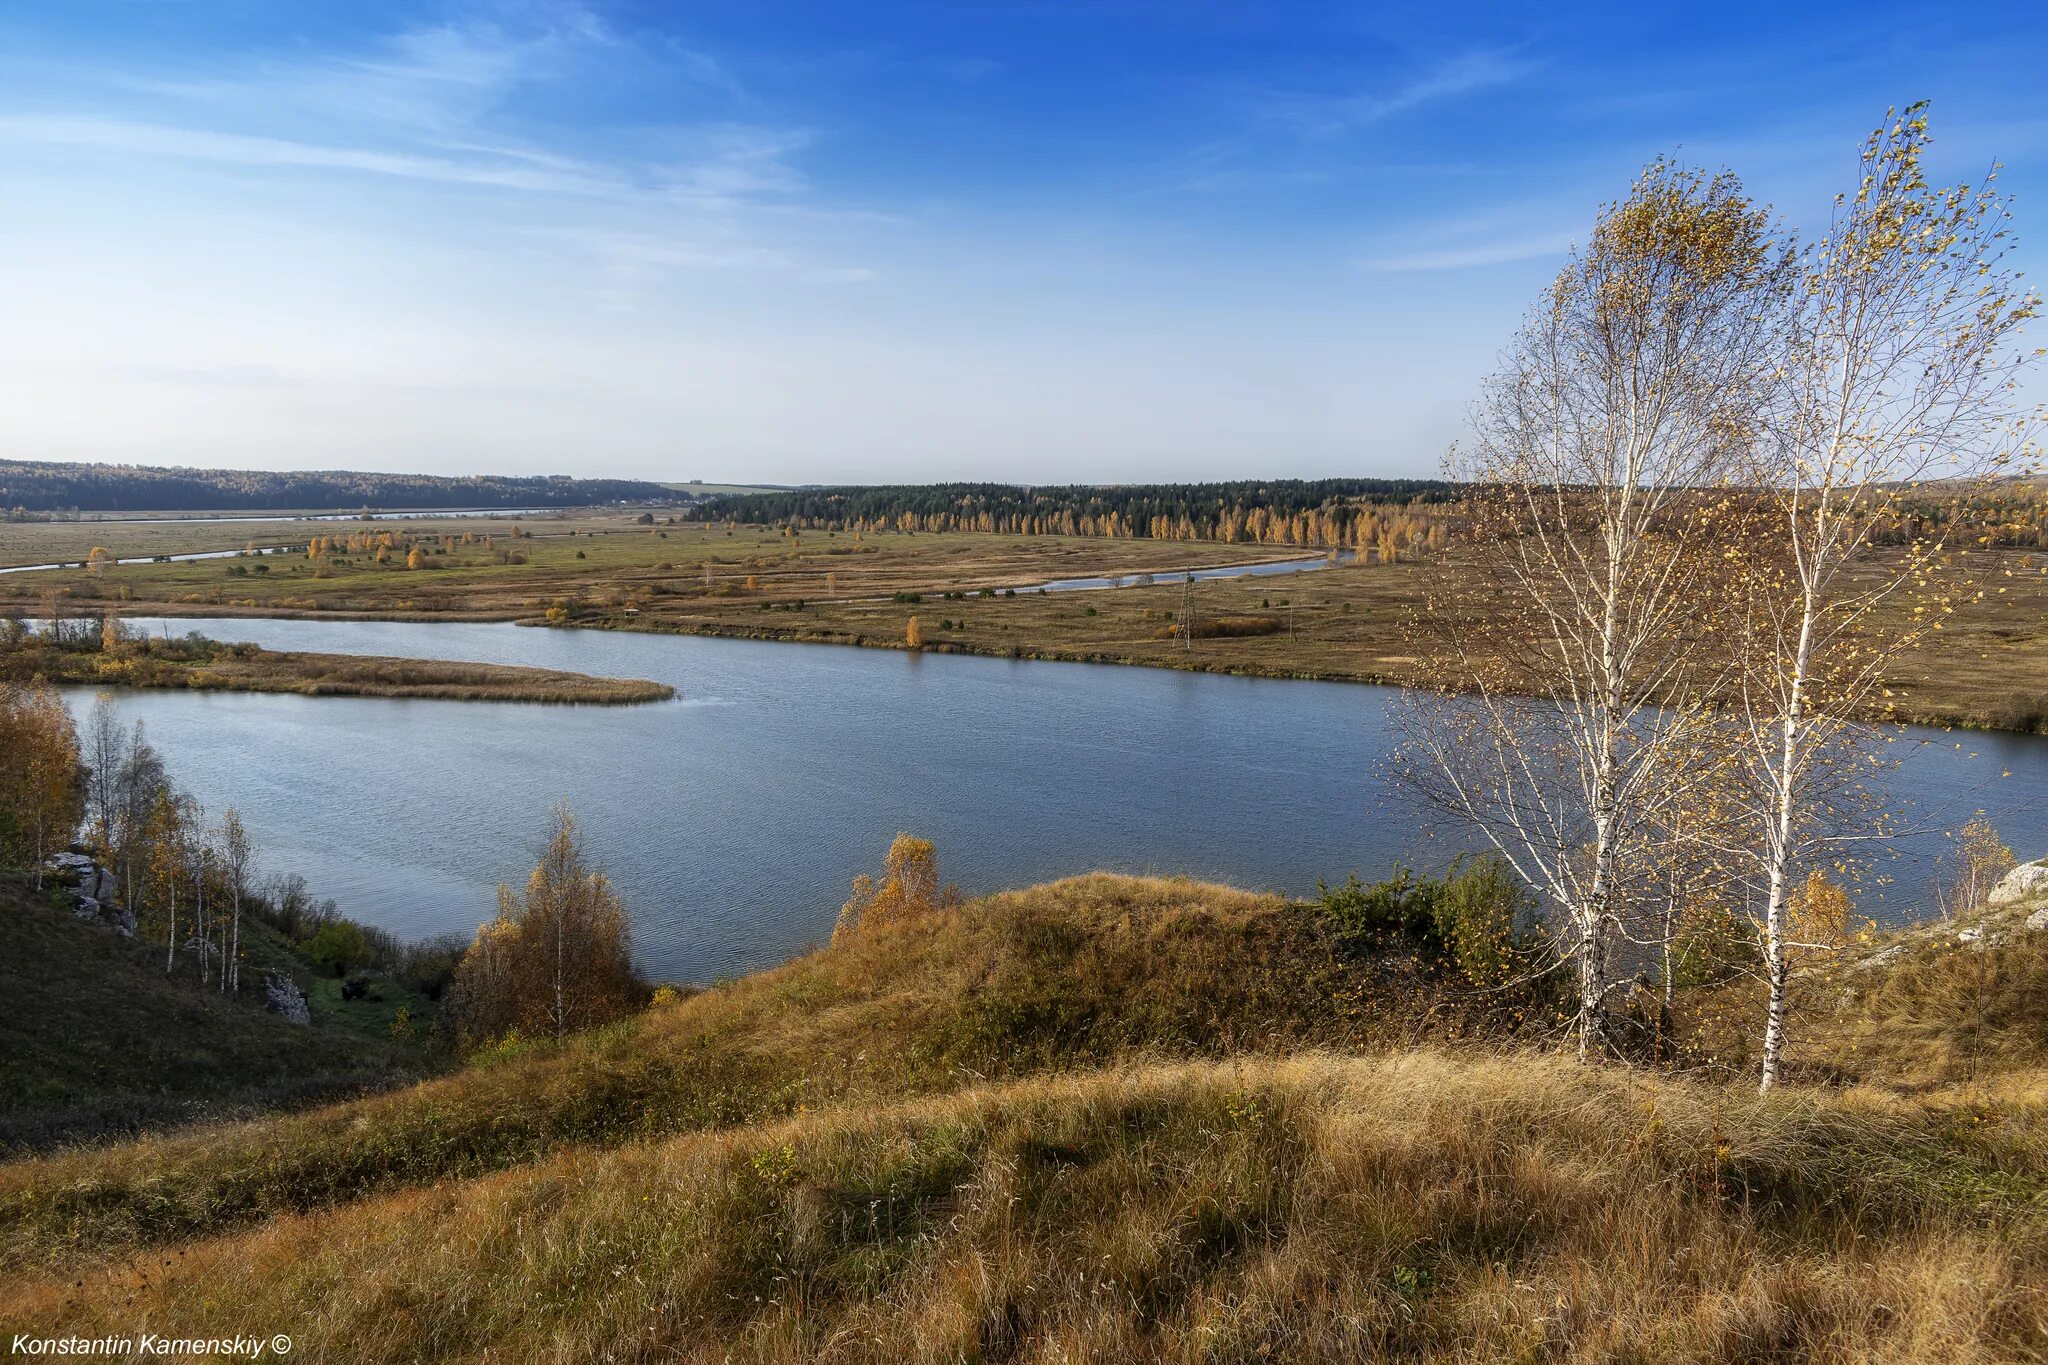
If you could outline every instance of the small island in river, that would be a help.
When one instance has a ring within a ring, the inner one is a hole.
[[[0,622],[0,681],[28,682],[39,678],[55,685],[118,686],[367,697],[615,705],[665,700],[674,697],[674,688],[650,680],[609,678],[543,668],[460,661],[268,650],[253,644],[222,642],[194,633],[179,637],[143,637],[128,633],[114,617],[99,622],[54,622],[32,630],[19,621]]]

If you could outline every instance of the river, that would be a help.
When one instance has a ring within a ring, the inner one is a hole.
[[[935,840],[942,877],[975,894],[1097,868],[1180,873],[1300,894],[1320,877],[1382,876],[1397,860],[1437,866],[1458,846],[1458,830],[1422,808],[1387,775],[1391,689],[1162,670],[663,635],[468,624],[197,619],[131,623],[272,647],[523,664],[664,681],[679,691],[673,703],[599,708],[135,690],[116,695],[122,717],[143,720],[177,780],[215,816],[232,802],[250,826],[264,871],[296,871],[349,914],[407,936],[472,929],[492,911],[494,887],[530,871],[553,802],[567,802],[634,913],[637,960],[656,978],[701,982],[770,965],[827,936],[852,875],[875,868],[898,830]],[[2023,857],[2048,853],[2048,739],[1910,730],[1889,781],[1921,828],[1952,828],[1982,808]],[[1862,912],[1898,920],[1922,903],[1939,834],[1900,838],[1884,886],[1859,892]],[[82,718],[92,696],[77,688],[67,698]]]

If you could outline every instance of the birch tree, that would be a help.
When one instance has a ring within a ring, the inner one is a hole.
[[[125,756],[126,740],[110,695],[102,692],[97,694],[88,721],[84,747],[87,786],[86,797],[90,836],[105,858],[113,859],[119,825],[121,771]]]
[[[455,1012],[467,1042],[487,1041],[514,1030],[558,1037],[617,1018],[633,1009],[642,992],[630,961],[630,929],[626,908],[606,876],[585,866],[575,821],[566,808],[556,808],[550,839],[522,894],[500,887],[496,918],[482,927],[455,974]]]
[[[1786,286],[1787,262],[1773,247],[1768,213],[1749,202],[1732,174],[1707,174],[1663,160],[1648,166],[1624,200],[1604,207],[1592,234],[1534,306],[1474,411],[1472,443],[1449,461],[1450,476],[1469,482],[1473,549],[1428,614],[1442,689],[1406,703],[1404,769],[1429,798],[1472,823],[1542,900],[1556,962],[1576,966],[1576,1031],[1582,1056],[1606,1051],[1614,953],[1640,911],[1666,833],[1698,770],[1689,747],[1717,683],[1712,625],[1725,499],[1772,356],[1770,299]]]
[[[44,863],[56,845],[68,841],[80,820],[79,747],[75,729],[61,699],[41,680],[29,685],[0,684],[0,837],[0,843],[19,841],[37,890],[43,887]]]
[[[239,935],[243,898],[247,891],[253,858],[253,846],[238,812],[231,806],[224,811],[217,834],[224,885],[231,902],[231,921],[225,944],[226,954],[223,966],[223,991],[239,991]]]
[[[1750,828],[1741,848],[1758,886],[1766,1004],[1760,1083],[1768,1091],[1780,1078],[1786,1032],[1790,902],[1805,876],[1881,830],[1833,819],[1858,742],[1872,737],[1863,719],[1883,707],[1888,661],[1933,633],[1968,594],[1954,574],[1959,545],[1946,517],[1913,515],[1937,508],[1944,490],[2006,471],[2026,456],[2028,423],[2015,398],[2016,377],[2030,358],[2014,344],[2039,302],[2008,266],[2011,214],[1991,172],[1982,185],[1929,186],[1921,164],[1929,139],[1925,105],[1914,105],[1873,134],[1862,147],[1855,191],[1839,197],[1828,233],[1802,254],[1782,336],[1783,355],[1763,418],[1754,483],[1763,500],[1764,540],[1751,560],[1735,753]],[[1903,548],[1878,548],[1873,533],[1903,519],[1920,527]]]

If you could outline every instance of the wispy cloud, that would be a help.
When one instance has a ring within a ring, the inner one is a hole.
[[[495,16],[406,29],[352,51],[243,54],[177,69],[71,68],[62,80],[22,78],[0,101],[0,147],[73,149],[103,158],[118,179],[124,166],[188,162],[227,168],[252,180],[289,176],[306,185],[328,178],[352,198],[364,192],[343,182],[379,178],[421,187],[558,200],[521,211],[507,202],[490,225],[555,243],[572,266],[596,271],[589,292],[609,308],[630,306],[673,273],[762,268],[827,283],[867,276],[867,267],[816,256],[793,239],[800,218],[868,214],[868,209],[821,202],[798,163],[822,141],[818,130],[768,119],[725,63],[670,36],[624,37],[582,5],[542,3],[495,10]],[[623,80],[638,81],[665,119],[617,128],[594,126],[580,111],[590,92]],[[465,212],[449,202],[416,210],[437,217]],[[10,84],[0,57],[0,89]]]
[[[1486,50],[1463,53],[1395,82],[1336,92],[1271,92],[1255,106],[1261,119],[1312,137],[1330,136],[1370,126],[1418,108],[1513,84],[1535,69],[1534,61],[1503,51]]]
[[[1325,144],[1414,110],[1516,83],[1538,67],[1537,61],[1508,51],[1488,49],[1461,53],[1400,77],[1326,92],[1264,87],[1249,92],[1239,89],[1227,96],[1237,126],[1154,166],[1140,175],[1137,194],[1242,192],[1254,188],[1316,184],[1366,172],[1366,167],[1333,161]],[[1463,165],[1402,166],[1407,174],[1433,174],[1465,170]]]
[[[565,159],[493,149],[491,159],[464,160],[350,146],[328,146],[268,136],[216,132],[124,120],[0,115],[0,142],[88,148],[147,157],[206,161],[252,168],[290,168],[343,171],[507,189],[586,194],[616,191],[620,185],[591,168]]]
[[[1548,232],[1463,246],[1373,256],[1360,262],[1360,268],[1372,273],[1400,273],[1475,269],[1562,254],[1572,246],[1575,237],[1568,232]]]

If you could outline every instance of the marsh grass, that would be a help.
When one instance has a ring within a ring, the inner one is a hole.
[[[647,680],[608,678],[534,667],[393,657],[271,651],[246,643],[225,643],[191,635],[176,639],[128,640],[113,654],[99,649],[97,635],[58,647],[33,636],[11,646],[0,645],[0,677],[26,681],[39,677],[56,684],[287,693],[309,695],[613,705],[665,700],[674,696],[674,688]]]
[[[437,558],[430,573],[353,559],[321,579],[301,560],[278,560],[265,575],[231,577],[236,560],[118,566],[97,577],[80,570],[0,576],[0,608],[33,614],[44,588],[60,587],[78,612],[112,600],[134,614],[352,616],[407,620],[542,620],[554,604],[574,626],[901,648],[914,597],[957,598],[947,614],[954,627],[926,644],[930,651],[1142,665],[1254,675],[1416,685],[1437,683],[1413,623],[1463,570],[1455,548],[1424,561],[1355,562],[1293,577],[1207,581],[1197,587],[1197,620],[1274,621],[1278,596],[1292,604],[1284,623],[1202,637],[1190,649],[1165,627],[1181,603],[1177,570],[1314,555],[1301,547],[972,533],[807,533],[793,540],[768,526],[640,526],[626,513],[528,520],[516,563],[468,546]],[[1916,650],[1892,660],[1885,680],[1897,720],[2028,730],[2044,725],[2040,681],[2048,670],[2048,552],[2012,549],[1986,556],[1988,593]],[[89,524],[38,527],[34,557],[80,560],[97,541]],[[1089,593],[1007,592],[1050,578],[1123,577],[1131,586]],[[200,527],[176,533],[209,548],[232,548],[234,531]],[[506,522],[427,527],[430,535],[470,530],[508,540]],[[2,558],[12,528],[0,527]],[[1868,569],[1883,572],[1884,551]]]

